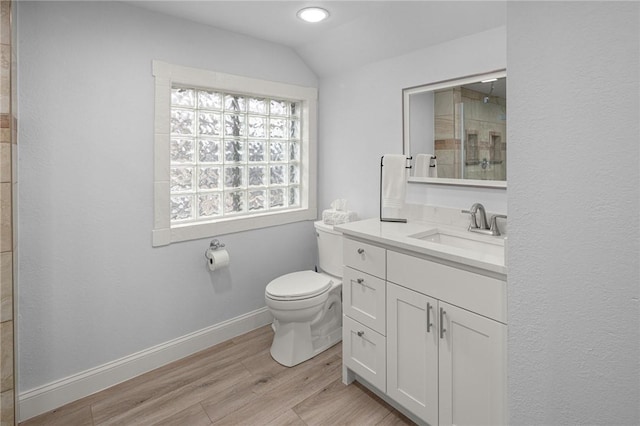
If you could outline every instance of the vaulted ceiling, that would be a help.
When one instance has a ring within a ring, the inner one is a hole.
[[[321,76],[391,57],[398,56],[408,52],[500,26],[506,25],[506,1],[271,1],[267,0],[259,1],[170,1],[138,0],[126,2],[139,7],[288,46],[295,50],[298,54],[317,75]],[[329,11],[330,17],[325,21],[315,24],[307,24],[296,17],[298,9],[308,6],[321,6]]]

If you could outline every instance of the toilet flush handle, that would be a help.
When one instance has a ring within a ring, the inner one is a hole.
[[[364,335],[364,331],[358,331],[357,334],[360,338],[361,337]]]
[[[358,254],[362,254],[364,253],[364,249],[362,248],[360,248],[357,250]]]

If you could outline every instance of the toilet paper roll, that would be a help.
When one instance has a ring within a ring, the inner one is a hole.
[[[208,266],[210,271],[214,271],[224,267],[228,266],[230,262],[229,254],[228,254],[227,250],[221,249],[215,250],[208,250],[207,252]]]

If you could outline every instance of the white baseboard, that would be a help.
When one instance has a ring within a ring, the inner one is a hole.
[[[273,317],[266,307],[254,311],[133,354],[105,364],[30,390],[19,394],[18,405],[19,421],[23,421],[110,387],[167,364],[173,362],[227,340],[270,323]]]

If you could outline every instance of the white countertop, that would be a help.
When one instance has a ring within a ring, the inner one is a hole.
[[[333,226],[345,235],[404,250],[487,271],[506,276],[507,268],[504,261],[505,257],[487,253],[479,250],[465,249],[435,242],[427,241],[418,238],[412,237],[435,229],[456,236],[485,243],[504,247],[504,236],[490,236],[471,232],[455,227],[432,222],[411,220],[406,223],[382,222],[377,218],[347,223]]]

